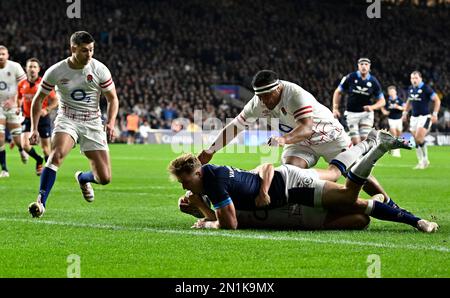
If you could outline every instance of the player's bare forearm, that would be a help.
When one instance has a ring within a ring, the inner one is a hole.
[[[269,192],[270,186],[274,176],[274,168],[273,164],[267,163],[263,164],[258,167],[258,173],[262,181],[261,183],[260,192],[266,193],[267,194]]]
[[[436,95],[433,97],[434,101],[433,113],[437,113],[436,114],[439,112],[441,104],[441,100],[440,100],[439,96]]]
[[[375,104],[371,106],[371,111],[380,109],[386,105],[386,102],[384,97],[383,97],[379,99]]]
[[[204,150],[198,155],[198,159],[200,160],[201,164],[207,164],[212,158],[215,153],[220,150],[227,145],[244,129],[235,124],[238,121],[235,119],[222,129],[219,134],[211,145],[208,149]]]
[[[333,110],[338,110],[340,106],[340,103],[342,95],[340,90],[338,89],[336,89],[333,94],[333,101],[332,99],[333,106]]]
[[[431,116],[432,123],[436,123],[438,119],[438,115],[441,103],[440,99],[439,98],[436,94],[433,98],[434,104],[433,110],[432,117]]]
[[[408,100],[406,104],[403,112],[402,115],[403,120],[406,121],[408,113],[411,108],[411,102]]]
[[[59,104],[59,101],[57,97],[53,97],[48,99],[47,111],[49,112],[57,108]]]
[[[255,203],[256,207],[261,207],[269,205],[271,200],[269,194],[269,192],[270,186],[274,176],[274,168],[272,164],[266,163],[257,167],[256,170],[258,174],[261,179],[261,184],[258,196],[255,199]]]
[[[18,110],[19,108],[20,110],[21,104],[21,100],[17,93],[16,94],[14,100],[16,104]]]
[[[107,108],[107,119],[106,124],[111,127],[114,128],[115,122],[118,112],[119,106],[119,102],[115,87],[113,89],[105,93],[104,94],[106,99],[108,103]]]
[[[39,91],[34,97],[32,101],[31,110],[31,130],[37,129],[42,107],[42,105],[43,101],[46,96],[47,95]]]
[[[190,204],[198,208],[202,214],[206,219],[207,220],[212,221],[217,220],[215,212],[210,208],[206,204],[204,200],[202,199],[200,195],[194,194],[193,193],[189,191],[185,196]]]
[[[208,151],[214,153],[218,151],[229,144],[239,133],[239,132],[243,130],[237,126],[232,122],[231,122],[223,128],[212,144],[208,149]]]
[[[309,138],[313,134],[312,125],[313,127],[313,122],[311,117],[307,117],[299,120],[297,122],[298,125],[290,132],[279,138],[285,139],[283,140],[285,144],[295,144],[299,142],[303,141]]]
[[[218,228],[225,229],[237,229],[237,225],[238,225],[237,221],[235,208],[233,203],[230,204],[217,210],[216,211],[216,216],[218,220]]]

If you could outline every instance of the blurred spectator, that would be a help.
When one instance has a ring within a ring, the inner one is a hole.
[[[268,68],[278,72],[281,78],[297,83],[309,91],[323,104],[330,107],[332,94],[343,75],[356,67],[355,62],[361,55],[372,59],[372,71],[385,88],[390,84],[399,86],[399,95],[409,84],[409,73],[418,68],[437,93],[443,93],[442,105],[450,107],[450,64],[448,52],[450,45],[450,26],[449,7],[441,1],[439,6],[427,8],[410,5],[411,1],[392,0],[383,4],[382,19],[368,19],[366,13],[367,5],[366,1],[296,0],[280,0],[276,1],[184,0],[159,1],[155,0],[136,0],[125,2],[118,0],[83,1],[82,19],[68,19],[64,17],[67,7],[66,1],[43,0],[39,1],[16,0],[0,2],[0,11],[8,11],[0,19],[1,43],[9,47],[11,59],[25,64],[27,57],[36,56],[43,62],[45,68],[69,56],[68,39],[72,31],[83,30],[91,32],[97,40],[95,57],[109,66],[114,77],[122,109],[118,116],[121,128],[126,121],[126,111],[133,108],[140,117],[148,119],[152,128],[171,128],[171,121],[179,117],[190,119],[195,109],[204,110],[205,116],[214,115],[225,123],[225,119],[235,117],[240,109],[225,103],[210,90],[212,84],[236,84],[250,88],[251,77],[260,69]],[[380,113],[377,113],[376,125],[380,125]]]
[[[144,123],[140,125],[139,130],[139,134],[143,144],[148,144],[149,142],[149,134],[152,130],[150,126],[148,121],[144,121]]]
[[[135,136],[138,131],[139,127],[139,116],[135,113],[137,112],[132,111],[126,118],[127,124],[126,124],[128,135],[127,144],[134,144],[135,142]]]

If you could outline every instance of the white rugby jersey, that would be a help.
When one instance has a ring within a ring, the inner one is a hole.
[[[296,84],[286,81],[279,80],[283,86],[280,103],[272,110],[269,110],[260,99],[256,95],[246,104],[241,113],[237,116],[237,120],[244,125],[248,125],[253,122],[258,118],[279,118],[279,127],[272,127],[283,133],[288,133],[297,126],[296,121],[307,117],[312,117],[313,123],[313,134],[309,140],[316,141],[323,139],[323,134],[329,132],[330,127],[340,130],[344,130],[342,126],[329,109],[317,101],[314,96]],[[269,124],[271,124],[269,119]]]
[[[74,69],[69,67],[68,58],[55,64],[48,69],[43,76],[42,82],[39,87],[39,91],[48,94],[54,87],[59,99],[59,111],[65,108],[68,108],[82,112],[99,112],[99,101],[102,92],[106,92],[114,88],[114,83],[110,71],[104,64],[94,58],[82,69]]]
[[[13,61],[7,60],[4,68],[0,68],[0,104],[10,98],[14,97],[17,93],[18,88],[17,87],[19,82],[26,78],[26,75],[23,69],[19,63]]]

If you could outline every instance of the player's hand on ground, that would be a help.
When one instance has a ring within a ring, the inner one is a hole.
[[[202,218],[204,219],[201,219],[197,220],[196,224],[195,222],[193,226],[190,227],[192,228],[196,228],[198,229],[205,228],[206,219]]]
[[[271,200],[269,195],[266,193],[260,192],[258,196],[255,199],[255,203],[256,207],[263,207],[269,205]]]
[[[30,140],[30,145],[37,145],[39,142],[39,134],[37,130],[33,130],[30,135],[29,142]]]
[[[198,156],[197,158],[199,159],[202,165],[206,164],[210,163],[209,162],[212,158],[214,153],[212,151],[206,150],[202,150],[202,151]]]
[[[108,141],[111,142],[113,142],[115,139],[115,131],[114,124],[112,123],[108,123],[105,125],[105,129]]]
[[[336,118],[340,118],[341,116],[341,114],[338,109],[333,109],[333,116]]]

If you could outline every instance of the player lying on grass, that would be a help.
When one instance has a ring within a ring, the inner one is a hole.
[[[191,191],[193,195],[180,199],[180,208],[193,210],[198,209],[205,218],[197,221],[193,227],[198,228],[218,228],[233,229],[245,227],[263,227],[325,229],[362,229],[368,225],[370,216],[378,219],[408,224],[424,232],[433,233],[439,228],[436,223],[423,220],[404,210],[390,206],[375,199],[365,200],[358,198],[358,194],[369,176],[377,160],[389,150],[399,148],[408,148],[405,142],[392,136],[386,132],[378,132],[378,144],[350,169],[345,185],[319,179],[319,171],[311,169],[303,169],[290,165],[283,165],[275,169],[270,165],[264,165],[251,172],[241,170],[226,166],[204,165],[193,154],[185,154],[172,161],[169,166],[169,171],[182,185],[184,189]],[[268,205],[263,209],[258,209],[255,202],[264,198]],[[214,204],[215,212],[200,198],[204,195]],[[260,216],[271,218],[266,223],[258,222]],[[290,223],[288,227],[284,226],[286,220]],[[288,218],[294,214],[296,218]],[[279,226],[275,225],[279,219]]]

